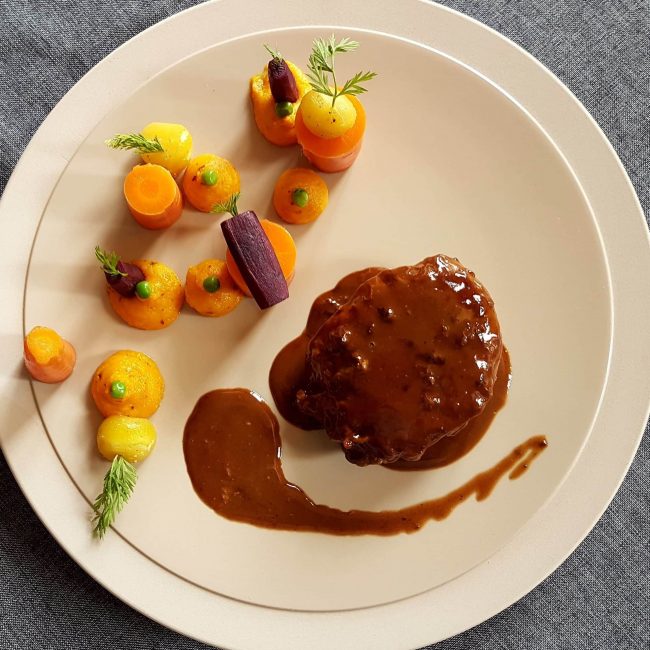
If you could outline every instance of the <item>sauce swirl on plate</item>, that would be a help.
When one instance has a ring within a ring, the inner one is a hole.
[[[281,442],[277,418],[261,398],[248,390],[236,388],[211,391],[200,398],[186,425],[183,444],[187,468],[194,489],[206,505],[225,518],[273,529],[309,531],[340,535],[389,535],[415,532],[430,520],[443,520],[461,503],[474,495],[478,501],[485,499],[504,476],[514,479],[521,475],[547,446],[544,436],[531,437],[494,465],[444,496],[395,511],[374,512],[357,510],[345,511],[314,503],[302,489],[286,480],[281,465]]]

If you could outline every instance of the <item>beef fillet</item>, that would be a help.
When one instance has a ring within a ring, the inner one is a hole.
[[[359,465],[419,460],[424,452],[443,437],[455,434],[480,413],[491,396],[502,352],[500,329],[491,297],[471,272],[456,260],[443,255],[436,255],[416,265],[384,270],[362,283],[347,303],[330,316],[310,340],[307,353],[308,383],[297,395],[298,409],[322,423],[328,435],[341,443],[348,460]]]

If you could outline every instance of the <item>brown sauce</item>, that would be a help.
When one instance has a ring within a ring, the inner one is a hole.
[[[272,395],[280,414],[289,422],[300,428],[308,430],[321,429],[321,423],[305,414],[298,408],[295,397],[299,389],[306,385],[308,370],[305,363],[309,341],[327,319],[336,312],[339,307],[344,304],[361,284],[381,271],[382,267],[372,267],[348,274],[332,289],[317,297],[311,308],[305,329],[298,337],[287,344],[277,355],[270,370],[269,383]]]
[[[372,267],[348,274],[332,289],[317,297],[311,308],[305,329],[298,337],[287,344],[277,355],[270,370],[269,383],[272,395],[279,412],[290,423],[304,430],[322,429],[322,423],[306,414],[298,407],[296,395],[308,382],[309,371],[306,361],[309,341],[323,324],[341,305],[345,304],[361,284],[384,269],[377,267]],[[383,465],[387,468],[397,470],[422,470],[439,468],[454,462],[469,452],[483,437],[497,413],[505,405],[511,376],[511,366],[508,352],[504,347],[492,396],[481,413],[454,435],[442,438],[428,449],[420,461],[399,461]]]
[[[505,405],[511,378],[511,369],[509,352],[504,347],[492,396],[486,405],[482,413],[473,419],[462,429],[454,435],[443,438],[427,450],[420,461],[398,461],[384,466],[384,468],[405,471],[436,469],[451,464],[471,451],[485,435],[498,411]]]
[[[281,442],[277,418],[259,397],[245,389],[225,389],[210,392],[200,398],[186,425],[183,443],[187,469],[194,488],[200,498],[214,511],[228,519],[274,529],[310,531],[339,535],[389,535],[415,532],[430,520],[443,520],[460,504],[474,495],[478,501],[485,499],[506,474],[512,480],[518,478],[547,446],[544,436],[535,436],[524,442],[493,466],[444,496],[399,510],[378,512],[353,510],[345,511],[314,503],[300,488],[286,480],[281,467]]]

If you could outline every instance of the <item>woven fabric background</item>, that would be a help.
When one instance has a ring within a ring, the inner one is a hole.
[[[562,567],[518,603],[478,627],[435,646],[436,650],[556,650],[616,650],[650,648],[650,442],[647,433],[625,482],[600,522]],[[486,23],[525,48],[560,78],[584,104],[612,142],[633,181],[647,216],[650,203],[650,4],[643,0],[445,0],[444,4]],[[31,649],[198,649],[206,646],[173,633],[128,608],[88,577],[59,547],[32,512],[0,454],[0,649]],[[84,73],[120,44],[156,22],[196,3],[192,0],[94,0],[0,0],[0,192],[31,136],[59,99]]]

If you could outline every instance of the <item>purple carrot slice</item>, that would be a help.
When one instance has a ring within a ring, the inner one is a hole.
[[[140,268],[130,263],[126,263],[119,261],[116,266],[117,270],[121,273],[126,273],[126,275],[113,275],[105,271],[104,273],[107,283],[117,292],[122,296],[129,297],[135,295],[135,288],[138,283],[145,280],[144,274]]]
[[[100,263],[107,282],[116,292],[125,297],[130,297],[135,295],[135,288],[137,284],[145,279],[144,274],[140,268],[133,264],[122,262],[117,253],[104,251],[100,246],[96,246],[95,251],[95,256]]]
[[[269,60],[268,67],[269,83],[272,95],[276,102],[296,102],[299,96],[297,86],[294,75],[284,59],[273,59]]]
[[[285,300],[289,297],[288,287],[275,252],[255,213],[251,211],[245,211],[222,222],[221,227],[227,244],[241,274],[253,297],[261,309],[265,309]]]

